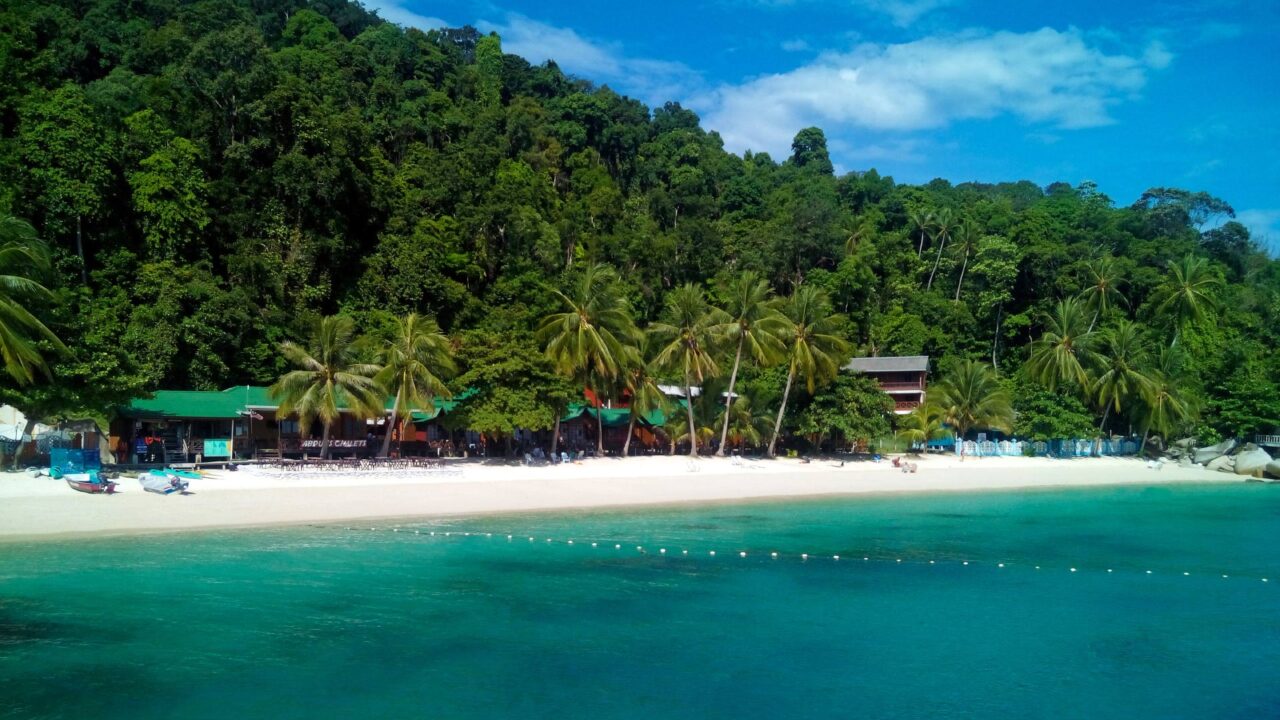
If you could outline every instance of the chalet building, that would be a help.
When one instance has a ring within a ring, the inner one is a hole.
[[[901,357],[872,357],[854,358],[843,369],[866,374],[876,379],[882,390],[894,398],[895,414],[907,414],[924,402],[926,390],[926,381],[929,360],[928,356],[905,356]]]

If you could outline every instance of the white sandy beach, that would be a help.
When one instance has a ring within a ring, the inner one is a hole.
[[[806,463],[792,459],[736,462],[728,459],[669,457],[588,460],[574,465],[525,467],[469,461],[448,461],[444,472],[405,471],[375,475],[343,474],[277,474],[261,470],[213,471],[192,483],[190,496],[163,496],[144,492],[133,477],[120,479],[123,492],[111,496],[82,494],[69,488],[63,481],[21,473],[0,474],[0,541],[85,535],[114,535],[228,527],[550,510],[736,501],[769,498],[852,495],[867,493],[960,491],[1128,484],[1242,482],[1237,476],[1169,465],[1154,471],[1135,459],[1089,459],[973,458],[935,457],[919,458],[919,472],[910,475],[892,467],[889,461],[840,463],[824,459]]]

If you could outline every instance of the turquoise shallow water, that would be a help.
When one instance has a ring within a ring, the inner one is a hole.
[[[1280,487],[1241,486],[1132,488],[855,499],[564,515],[537,515],[376,525],[377,530],[327,526],[0,546],[0,718],[830,718],[1280,718]]]

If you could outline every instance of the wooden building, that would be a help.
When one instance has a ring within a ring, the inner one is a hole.
[[[906,414],[925,402],[929,356],[891,356],[889,357],[870,357],[854,358],[844,366],[845,370],[867,374],[876,379],[882,390],[894,399],[896,414]]]

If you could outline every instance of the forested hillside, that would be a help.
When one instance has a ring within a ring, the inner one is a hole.
[[[757,271],[780,297],[806,286],[826,291],[852,354],[929,354],[939,375],[966,359],[993,364],[1010,392],[1023,434],[1066,435],[1111,422],[1116,431],[1132,430],[1137,413],[1162,413],[1159,388],[1115,409],[1099,380],[1115,365],[1117,337],[1133,332],[1132,364],[1156,368],[1165,393],[1187,406],[1167,429],[1231,435],[1267,431],[1280,422],[1280,265],[1256,247],[1225,201],[1200,192],[1155,187],[1140,198],[1108,198],[1091,184],[899,184],[872,169],[836,176],[820,128],[799,131],[790,158],[729,154],[695,114],[674,104],[652,109],[611,90],[502,52],[499,38],[467,29],[424,33],[385,23],[353,3],[286,0],[99,0],[43,2],[11,0],[0,13],[0,214],[26,219],[54,249],[54,274],[44,280],[62,301],[33,307],[70,350],[50,358],[53,379],[5,387],[9,401],[40,414],[95,410],[147,390],[272,383],[288,368],[278,343],[304,339],[318,317],[341,312],[372,334],[411,310],[435,317],[451,340],[460,366],[454,390],[504,370],[495,383],[555,384],[535,330],[590,264],[612,265],[641,328],[658,319],[671,290],[692,282],[718,301],[723,285],[746,271]],[[746,366],[742,383],[760,408],[775,405],[786,371]],[[798,422],[829,423],[807,388],[800,385]],[[1056,354],[1080,355],[1083,377],[1047,363]]]

